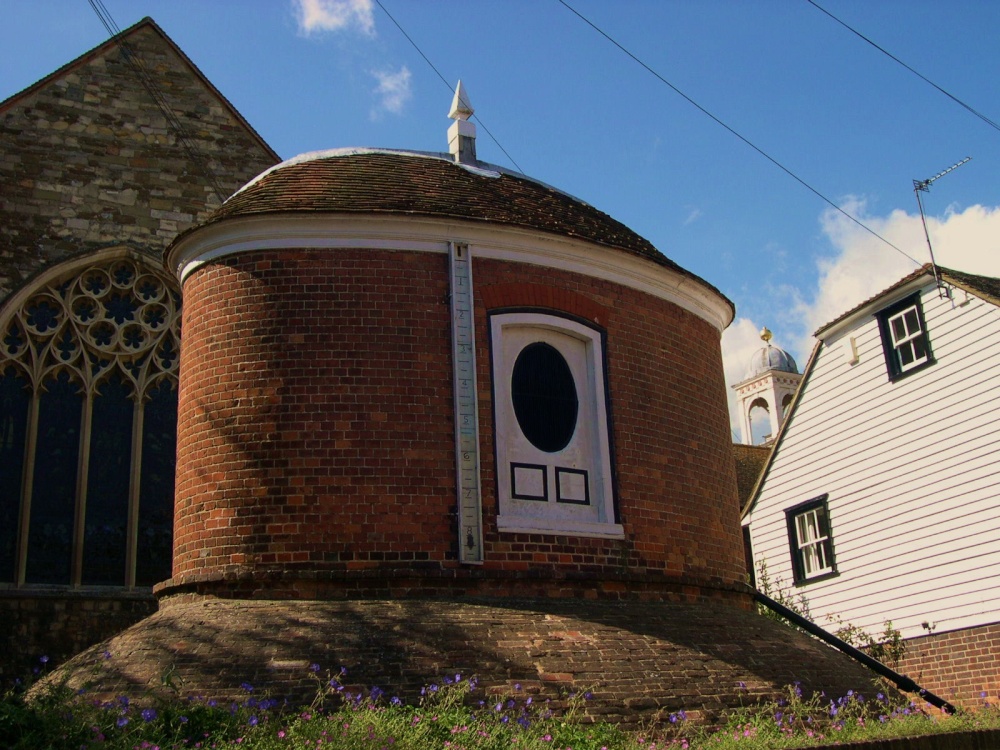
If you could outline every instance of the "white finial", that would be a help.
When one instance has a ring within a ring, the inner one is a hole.
[[[454,120],[448,131],[449,149],[456,163],[476,165],[477,161],[475,144],[476,134],[476,127],[468,119],[474,112],[461,80],[459,80],[448,117]]]
[[[452,102],[450,111],[448,115],[449,119],[466,121],[474,112],[467,94],[461,80],[459,80]]]

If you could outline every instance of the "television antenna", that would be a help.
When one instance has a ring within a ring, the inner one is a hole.
[[[930,239],[920,194],[922,192],[929,192],[930,185],[936,180],[953,171],[971,160],[971,157],[967,157],[952,166],[925,180],[913,180],[914,192],[916,197],[927,244],[930,254],[931,266],[940,297],[950,297],[950,291],[943,284],[940,279],[934,257],[932,244]]]

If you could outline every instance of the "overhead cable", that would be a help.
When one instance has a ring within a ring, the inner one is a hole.
[[[449,92],[453,91],[454,85],[448,81],[403,28],[400,24],[387,10],[380,0],[374,0],[380,8],[409,42],[436,74],[449,90]],[[473,114],[473,117],[519,172],[523,174],[523,170],[504,148],[498,140],[477,115]]]
[[[879,234],[822,193],[777,160],[697,102],[665,78],[603,30],[563,0],[557,0],[564,6],[635,62],[689,103],[804,187],[855,224],[916,264],[922,264],[918,261],[887,239]]]
[[[995,129],[1000,130],[998,123],[981,113],[926,77],[904,62],[827,10],[813,0],[805,0],[810,4],[854,34],[940,92]]]

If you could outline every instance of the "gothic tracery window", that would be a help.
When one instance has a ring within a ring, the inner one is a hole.
[[[179,345],[180,299],[175,284],[145,261],[119,254],[108,260],[53,276],[12,300],[0,314],[0,585],[149,586],[170,576]]]

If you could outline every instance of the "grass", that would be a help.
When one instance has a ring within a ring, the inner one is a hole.
[[[742,685],[734,687],[747,697],[748,704],[723,716],[718,727],[709,728],[690,722],[682,710],[641,731],[627,731],[587,716],[589,692],[572,695],[555,704],[517,689],[505,696],[490,695],[472,679],[454,675],[426,687],[417,705],[409,705],[376,689],[353,693],[343,685],[344,673],[322,675],[319,665],[309,667],[316,682],[316,696],[309,706],[294,707],[269,696],[259,696],[252,685],[243,683],[241,700],[222,703],[201,698],[146,699],[121,696],[109,701],[90,700],[86,693],[56,686],[28,693],[32,680],[20,681],[0,696],[0,746],[12,750],[321,750],[591,750],[673,750],[783,748],[1000,727],[1000,708],[985,699],[980,709],[945,718],[887,691],[869,697],[853,692],[834,700],[820,694],[805,697],[798,684],[788,687],[781,699],[753,703]]]

